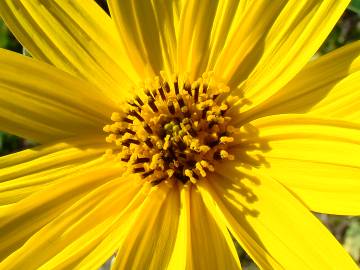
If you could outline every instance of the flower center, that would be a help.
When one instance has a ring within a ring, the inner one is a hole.
[[[224,160],[231,160],[235,157],[229,153],[231,143],[235,140],[232,136],[234,129],[229,123],[231,119],[227,112],[236,99],[228,95],[229,88],[215,82],[210,73],[204,73],[202,77],[192,83],[187,79],[181,79],[178,75],[169,80],[162,72],[161,78],[155,77],[152,82],[147,82],[145,86],[137,88],[138,94],[121,111],[113,113],[111,117],[113,123],[105,126],[104,131],[110,134],[105,138],[107,142],[113,144],[112,148],[107,150],[106,155],[123,163],[129,173],[140,173],[143,179],[155,185],[167,180],[172,179],[186,183],[190,181],[194,183],[199,180],[205,178],[208,173],[214,171],[216,164]]]

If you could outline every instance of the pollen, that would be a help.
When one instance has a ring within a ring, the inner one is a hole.
[[[112,145],[105,153],[105,157],[119,161],[129,174],[133,173],[140,174],[143,179],[154,185],[171,179],[184,183],[195,183],[206,178],[208,174],[215,172],[217,164],[229,160],[233,160],[234,156],[231,152],[231,146],[234,141],[234,128],[229,124],[231,119],[228,112],[235,100],[229,95],[229,88],[221,84],[216,83],[211,73],[203,73],[202,77],[192,82],[185,76],[174,75],[167,77],[164,73],[134,90],[136,94],[133,99],[128,101],[126,105],[111,115],[111,122],[102,129],[107,133],[106,142]]]

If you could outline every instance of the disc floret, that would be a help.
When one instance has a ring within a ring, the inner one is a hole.
[[[216,164],[224,160],[231,160],[235,157],[229,152],[230,146],[234,140],[233,133],[234,128],[229,123],[231,118],[227,113],[234,100],[229,94],[229,88],[214,82],[210,73],[206,73],[199,79],[191,83],[187,78],[183,79],[178,76],[169,79],[162,72],[161,77],[155,77],[152,82],[147,82],[145,86],[135,89],[137,94],[134,98],[127,103],[124,110],[113,113],[111,117],[112,123],[104,127],[104,131],[109,133],[105,140],[114,146],[106,152],[106,156],[111,157],[123,163],[129,173],[138,173],[147,181],[155,185],[171,179],[185,183],[190,182],[194,183],[199,180],[206,178],[207,174],[214,171]]]

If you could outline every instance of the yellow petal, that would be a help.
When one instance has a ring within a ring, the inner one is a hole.
[[[264,175],[257,174],[246,170],[239,164],[227,162],[225,167],[218,168],[219,173],[207,181],[203,181],[200,185],[201,192],[207,204],[222,213],[228,224],[230,230],[237,240],[258,265],[262,269],[310,269],[317,270],[358,269],[355,263],[331,234],[315,217],[280,184]]]
[[[95,84],[107,95],[115,99],[121,99],[127,92],[126,90],[131,80],[137,80],[138,76],[131,68],[123,51],[114,24],[108,15],[92,0],[56,0],[52,1],[42,0],[31,1],[23,0],[14,1],[10,0],[0,1],[0,14],[15,36],[34,57],[50,63],[62,69],[87,79]]]
[[[360,81],[360,71],[359,71],[350,75],[345,78],[335,86],[334,86],[329,94],[317,104],[309,110],[311,115],[325,116],[335,118],[343,119],[349,121],[360,122],[360,93],[359,89]]]
[[[33,193],[43,189],[49,185],[62,180],[63,176],[91,167],[97,166],[103,162],[102,156],[106,149],[103,137],[96,138],[80,137],[51,143],[9,155],[0,158],[0,206],[17,202]]]
[[[18,249],[20,254],[28,249],[21,249],[24,243],[43,227],[54,219],[82,198],[100,186],[121,175],[121,168],[116,169],[113,165],[107,164],[96,168],[90,169],[68,175],[61,182],[50,185],[47,188],[33,194],[13,205],[0,211],[0,238],[1,242],[0,251],[0,255],[1,261],[8,257],[7,261],[2,262],[8,265],[7,270],[14,263],[12,258],[19,259],[14,255]],[[12,269],[20,269],[14,266]]]
[[[212,216],[210,211],[206,208],[198,190],[192,187],[190,195],[190,225],[191,247],[191,269],[241,269],[237,253],[235,249],[233,241],[222,219],[216,216]]]
[[[98,134],[102,131],[102,127],[106,122],[114,107],[113,103],[99,93],[95,87],[88,83],[80,79],[76,78],[49,65],[27,57],[23,56],[4,50],[0,50],[0,129],[20,136],[32,139],[38,142],[43,142],[58,138],[91,133]]]
[[[312,210],[320,212],[336,214],[356,215],[360,214],[360,136],[360,125],[358,124],[299,115],[284,115],[280,116],[271,116],[258,119],[252,122],[253,127],[258,130],[260,139],[268,147],[261,153],[253,153],[261,155],[264,159],[264,164],[261,168],[266,174],[271,176],[287,187]]]
[[[238,31],[238,24],[243,14],[248,6],[249,6],[250,0],[239,1],[237,0],[232,0],[228,1],[218,1],[218,5],[216,9],[216,13],[213,19],[211,33],[209,41],[203,39],[199,42],[208,42],[206,50],[202,52],[200,51],[196,53],[202,56],[203,60],[201,61],[202,65],[198,69],[201,73],[203,69],[204,70],[213,70],[216,62],[219,56],[228,42],[229,42],[235,31]],[[196,19],[199,20],[204,20],[209,16],[197,16]],[[186,31],[192,32],[192,28],[191,28]],[[202,5],[206,7],[208,5]]]
[[[339,118],[354,121],[359,121],[360,117],[359,104],[358,105],[360,92],[357,87],[359,85],[360,57],[360,40],[338,49],[315,60],[309,63],[281,90],[268,100],[241,115],[238,120],[243,122],[252,119],[268,115],[287,113],[301,113],[310,112],[316,115]]]
[[[180,72],[185,72],[189,73],[192,79],[198,78],[204,71],[212,69],[217,58],[222,50],[227,39],[233,32],[237,30],[235,27],[246,6],[248,1],[185,1],[182,10],[179,25],[178,52],[177,56]]]
[[[233,36],[224,49],[215,67],[215,75],[225,81],[233,89],[237,88],[234,93],[242,95],[251,102],[242,109],[248,109],[270,97],[279,90],[291,79],[297,74],[316,52],[344,11],[350,0],[330,0],[322,1],[318,0],[304,1],[273,1],[261,0],[250,2],[238,24],[238,31],[234,32]]]
[[[137,185],[129,179],[123,179],[115,178],[102,185],[79,200],[29,238],[25,245],[14,252],[1,263],[1,267],[9,269],[53,269],[55,265],[59,270],[61,261],[63,269],[72,265],[77,259],[82,258],[102,240],[106,237],[109,232],[114,228],[122,211],[127,205],[139,189],[139,181]],[[104,257],[100,265],[108,258]]]
[[[166,269],[174,247],[179,218],[179,193],[176,187],[169,189],[165,184],[161,184],[157,187],[154,187],[137,212],[137,216],[133,221],[127,237],[121,243],[113,269]]]
[[[174,247],[172,255],[170,259],[168,269],[186,269],[191,267],[192,248],[191,247],[190,222],[190,190],[187,185],[183,188],[179,187],[179,197],[180,203],[178,228],[176,234],[176,238]]]
[[[160,3],[156,1],[127,1],[109,0],[108,2],[112,17],[115,21],[122,41],[131,60],[135,68],[143,78],[159,74],[160,70],[174,72],[176,47],[176,29],[175,25],[178,17],[177,10],[178,1],[164,1]]]
[[[212,215],[211,210],[207,209],[199,192],[195,186],[192,185],[181,188],[181,195],[180,220],[174,252],[168,269],[241,269],[240,263],[234,245],[233,241],[228,231],[223,218],[219,216]]]
[[[66,247],[66,251],[63,251],[56,256],[55,260],[51,260],[46,264],[42,266],[42,270],[57,268],[62,269],[66,268],[73,269],[99,269],[106,259],[112,257],[126,237],[133,228],[133,221],[136,216],[136,214],[149,193],[150,187],[146,185],[143,185],[143,180],[132,177],[125,177],[125,179],[131,186],[125,185],[128,190],[123,190],[122,194],[118,196],[120,200],[116,206],[117,214],[111,223],[111,228],[105,233],[101,242],[94,242],[94,245],[85,245],[89,241],[85,236],[81,243],[77,241]],[[136,193],[133,192],[135,188]],[[95,231],[95,238],[97,234]],[[140,184],[141,188],[137,185]]]

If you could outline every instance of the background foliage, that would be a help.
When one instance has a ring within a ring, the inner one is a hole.
[[[360,39],[360,0],[353,0],[344,14],[323,45],[318,52],[315,57],[319,56],[342,46],[353,41]],[[332,232],[335,236],[344,246],[357,262],[360,264],[360,217],[343,217],[323,214],[318,216],[322,221]],[[6,155],[27,148],[32,147],[34,143],[10,134],[0,131],[0,156]],[[21,53],[23,53],[23,48],[0,20],[0,48],[4,48]],[[251,270],[257,269],[239,245],[236,246],[244,269]],[[105,0],[97,0],[104,10],[108,11]],[[110,263],[107,263],[102,269],[108,269]]]

